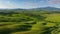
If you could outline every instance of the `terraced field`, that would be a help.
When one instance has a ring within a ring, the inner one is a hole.
[[[0,34],[60,34],[60,14],[45,14],[31,13],[20,13],[18,14],[9,14],[5,15],[4,13],[4,15],[0,14]]]

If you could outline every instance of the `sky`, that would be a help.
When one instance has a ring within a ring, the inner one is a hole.
[[[0,0],[0,9],[11,9],[18,8],[29,9],[34,8],[45,7],[49,7],[47,6],[52,7],[60,8],[60,0]]]

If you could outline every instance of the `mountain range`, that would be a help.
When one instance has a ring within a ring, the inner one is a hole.
[[[44,7],[40,8],[36,8],[32,10],[47,10],[56,11],[60,11],[60,8],[50,7]]]
[[[60,8],[52,7],[43,7],[39,8],[27,9],[15,8],[17,9],[0,9],[1,10],[47,10],[51,11],[49,10],[54,11],[60,11]]]

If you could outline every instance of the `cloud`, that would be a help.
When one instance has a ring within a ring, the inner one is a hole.
[[[48,3],[51,4],[60,4],[60,0],[48,0]]]
[[[16,4],[15,4],[8,0],[4,1],[6,0],[0,0],[0,8],[5,8],[3,9],[8,8],[17,8]]]
[[[42,6],[45,6],[46,5],[46,1],[48,0],[0,0],[0,8],[34,8]]]

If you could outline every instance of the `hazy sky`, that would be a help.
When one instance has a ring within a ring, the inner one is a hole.
[[[60,0],[0,0],[0,8],[5,8],[3,9],[8,8],[22,8],[27,9],[31,8],[44,7],[49,6],[53,7],[57,7],[60,8]]]

